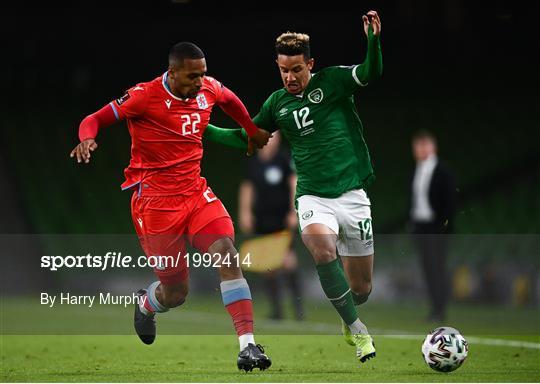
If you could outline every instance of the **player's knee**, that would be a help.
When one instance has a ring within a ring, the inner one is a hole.
[[[237,251],[231,239],[227,237],[225,237],[215,241],[209,248],[208,251],[211,254],[219,254],[223,256],[230,255],[230,257],[236,255]]]
[[[319,247],[312,250],[312,255],[316,264],[326,264],[331,262],[336,259],[336,254],[335,250],[332,249],[327,247]]]
[[[325,264],[330,262],[336,259],[336,249],[335,236],[331,236],[326,234],[316,234],[302,233],[302,239],[306,247],[309,251],[313,258],[316,264]]]
[[[364,303],[367,301],[372,290],[372,286],[371,282],[362,281],[360,282],[351,282],[351,290],[355,304],[355,305],[359,305]]]
[[[162,301],[162,305],[168,308],[173,308],[182,305],[185,301],[189,292],[189,288],[188,285],[175,286],[177,287],[169,288],[165,287],[162,291],[162,296],[161,294]]]

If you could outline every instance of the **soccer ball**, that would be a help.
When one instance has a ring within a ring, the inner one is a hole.
[[[422,346],[422,354],[427,364],[436,371],[441,372],[450,372],[455,370],[461,366],[467,357],[468,351],[468,344],[466,340],[457,329],[450,327],[439,327],[430,332],[426,337]]]

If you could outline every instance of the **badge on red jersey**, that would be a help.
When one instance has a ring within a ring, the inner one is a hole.
[[[120,105],[121,105],[130,98],[130,94],[126,92],[121,98],[116,99],[117,104]]]
[[[208,108],[208,103],[204,95],[205,94],[198,94],[196,98],[199,108],[200,109],[204,109]]]

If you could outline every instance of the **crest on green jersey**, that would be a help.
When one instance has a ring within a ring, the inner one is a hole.
[[[322,90],[321,88],[317,88],[309,93],[308,96],[308,100],[312,102],[313,103],[320,103],[323,99],[324,95]]]

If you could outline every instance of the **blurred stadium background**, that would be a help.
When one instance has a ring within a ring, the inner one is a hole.
[[[165,71],[168,48],[178,41],[193,41],[205,51],[209,73],[236,92],[253,114],[272,91],[282,86],[274,62],[273,41],[279,33],[288,30],[310,33],[316,68],[361,62],[367,49],[360,16],[370,9],[377,9],[382,18],[383,78],[357,94],[357,105],[378,178],[368,192],[372,200],[376,246],[375,284],[372,303],[424,302],[425,294],[416,258],[406,234],[408,178],[414,167],[410,149],[410,137],[415,130],[426,129],[438,136],[440,157],[449,164],[458,177],[459,206],[449,259],[452,273],[453,305],[495,305],[485,316],[486,322],[502,308],[521,308],[538,321],[540,298],[539,251],[540,172],[538,79],[536,53],[527,38],[529,14],[512,2],[500,0],[484,4],[463,1],[368,1],[351,5],[334,1],[320,7],[297,1],[292,6],[263,1],[245,8],[234,2],[221,3],[194,1],[156,3],[150,8],[108,5],[104,8],[85,5],[60,8],[11,9],[3,32],[10,54],[5,56],[4,93],[7,97],[0,132],[0,237],[2,241],[2,299],[26,295],[34,300],[41,291],[107,289],[127,293],[152,280],[151,271],[67,271],[52,273],[39,269],[39,255],[75,253],[91,244],[96,255],[108,248],[138,254],[129,211],[130,192],[120,192],[123,170],[129,162],[130,139],[124,123],[103,130],[98,137],[99,148],[89,166],[79,166],[67,156],[77,142],[77,127],[82,118],[113,99],[137,82],[150,80]],[[203,174],[236,221],[238,186],[246,170],[244,153],[206,142]],[[318,303],[322,297],[310,256],[298,245],[307,299]],[[195,270],[192,282],[194,295],[216,294],[217,279],[211,270]],[[231,127],[232,121],[216,108],[211,122]],[[258,275],[248,275],[257,293]],[[317,304],[307,308],[307,319],[317,311]],[[17,316],[4,307],[1,316]]]

